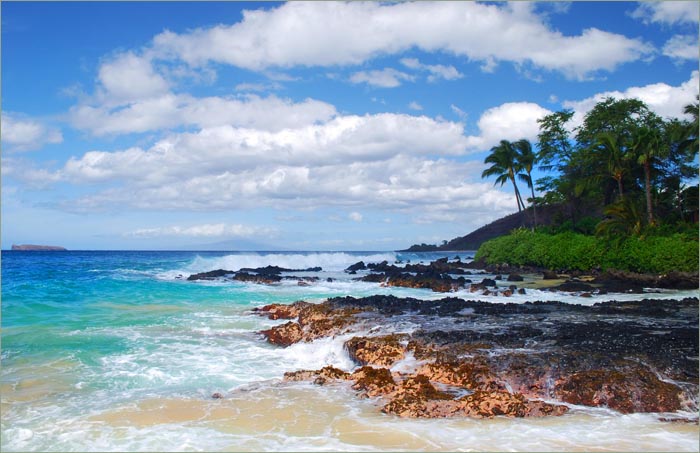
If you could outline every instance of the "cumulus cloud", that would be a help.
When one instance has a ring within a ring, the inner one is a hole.
[[[480,179],[481,163],[438,159],[433,156],[465,155],[468,144],[461,124],[431,119],[427,117],[393,114],[378,114],[361,116],[339,116],[324,123],[280,130],[275,132],[228,126],[205,128],[196,132],[172,134],[146,149],[137,147],[116,151],[92,151],[71,159],[59,170],[50,174],[53,178],[75,184],[96,184],[96,191],[80,198],[66,201],[62,209],[85,212],[123,207],[142,209],[208,211],[268,207],[284,209],[346,208],[351,220],[360,221],[360,209],[384,209],[424,216],[459,209],[471,210],[494,218],[513,210],[508,196]],[[158,234],[187,234],[181,229],[158,230]],[[148,229],[142,234],[156,234]],[[109,188],[100,187],[105,182]]]
[[[382,70],[359,71],[351,75],[349,79],[353,84],[366,83],[373,86],[385,88],[392,88],[400,86],[403,81],[413,81],[414,77],[408,74],[392,68],[386,68]]]
[[[88,131],[97,136],[110,134],[135,133],[186,126],[211,127],[223,125],[258,128],[264,130],[278,130],[327,120],[336,114],[335,107],[327,103],[312,99],[297,102],[272,95],[265,97],[250,94],[242,97],[210,97],[198,98],[183,94],[166,93],[158,96],[143,99],[115,107],[103,104],[91,105],[83,104],[71,107],[68,117],[75,128]]]
[[[467,145],[462,126],[456,123],[436,121],[427,117],[396,114],[379,114],[375,115],[337,117],[323,124],[284,129],[276,132],[228,126],[205,128],[198,132],[174,134],[158,142],[151,149],[132,148],[115,152],[91,151],[78,158],[71,158],[61,171],[65,178],[80,181],[97,181],[126,178],[136,181],[164,181],[168,178],[179,178],[182,172],[196,174],[217,171],[240,171],[257,167],[262,162],[271,165],[317,165],[340,164],[383,159],[399,154],[420,156],[437,153],[458,155],[464,153]],[[268,184],[273,184],[284,176],[279,173],[270,177]]]
[[[36,119],[29,118],[23,115],[14,113],[3,112],[1,116],[1,138],[4,149],[8,151],[18,151],[18,152],[35,150],[39,149],[48,144],[55,144],[63,142],[63,137],[60,130],[49,126]]]
[[[204,224],[185,227],[181,226],[174,226],[138,229],[124,234],[123,236],[141,238],[149,238],[165,236],[205,237],[250,237],[264,235],[269,235],[276,230],[264,227],[257,227],[238,224],[230,224],[218,223],[216,224]]]
[[[540,129],[537,120],[552,112],[534,103],[526,102],[512,102],[488,109],[483,113],[477,123],[480,135],[468,137],[469,146],[478,149],[489,149],[503,139],[513,141],[523,138],[531,140],[535,140]]]
[[[678,23],[698,23],[700,12],[700,5],[695,1],[655,1],[653,2],[640,2],[639,6],[631,13],[632,17],[639,19],[646,23],[658,23],[670,25]]]
[[[599,70],[610,71],[619,65],[645,57],[653,51],[652,46],[639,40],[593,28],[584,30],[580,35],[568,36],[550,28],[534,11],[532,5],[521,5],[517,2],[501,5],[490,5],[472,2],[403,2],[388,4],[369,2],[290,2],[268,10],[244,11],[242,22],[199,29],[179,34],[167,30],[154,38],[151,51],[153,56],[162,59],[180,59],[195,66],[216,62],[256,70],[275,67],[356,65],[381,55],[396,54],[414,47],[429,52],[441,51],[464,57],[468,60],[484,62],[486,68],[492,70],[497,61],[506,61],[564,73],[568,78],[584,78]],[[437,75],[457,76],[454,71],[436,68]]]
[[[700,84],[700,79],[698,71],[693,71],[689,80],[677,86],[672,86],[665,83],[659,83],[651,84],[640,87],[631,87],[623,91],[611,91],[603,92],[582,100],[563,102],[563,106],[574,110],[573,126],[582,124],[585,114],[593,108],[595,104],[609,97],[620,99],[637,98],[647,104],[651,110],[663,117],[678,118],[684,117],[684,106],[693,102],[698,92]]]
[[[399,155],[385,160],[316,166],[283,166],[261,165],[248,170],[201,173],[194,173],[162,183],[128,184],[69,201],[63,208],[78,211],[90,211],[107,207],[128,207],[153,210],[181,209],[208,211],[268,207],[284,209],[312,209],[322,207],[361,208],[396,211],[415,216],[458,211],[493,218],[515,210],[511,196],[478,179],[478,173],[483,169],[480,162],[435,161]]]
[[[666,42],[663,48],[663,54],[673,59],[680,60],[684,60],[688,59],[693,60],[697,60],[700,56],[700,51],[698,47],[698,35],[675,35]]]
[[[424,109],[423,108],[422,105],[415,101],[413,101],[408,104],[408,108],[412,110],[420,111]]]
[[[150,60],[142,56],[138,56],[132,52],[125,52],[102,64],[99,69],[98,76],[102,91],[101,96],[109,102],[120,103],[162,95],[168,92],[169,86],[165,79],[155,71]]]

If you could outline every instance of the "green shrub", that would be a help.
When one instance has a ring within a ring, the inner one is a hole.
[[[698,272],[698,237],[685,231],[663,236],[629,237],[613,241],[572,232],[549,234],[539,231],[534,232],[520,228],[507,235],[484,242],[475,255],[475,259],[482,259],[491,264],[529,265],[558,270],[566,270],[617,269],[630,271],[659,273],[675,271]]]

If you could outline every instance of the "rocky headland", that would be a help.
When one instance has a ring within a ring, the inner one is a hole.
[[[319,370],[292,370],[284,375],[287,381],[308,380],[320,385],[348,381],[359,396],[376,398],[383,412],[404,417],[533,417],[565,414],[574,405],[604,407],[623,413],[646,412],[668,413],[683,410],[697,411],[698,379],[698,299],[666,300],[647,299],[627,302],[609,302],[586,306],[558,302],[492,303],[450,297],[431,301],[390,296],[372,296],[363,298],[344,297],[331,299],[319,304],[300,301],[290,305],[272,304],[255,310],[256,314],[285,322],[261,332],[267,342],[282,347],[330,336],[345,338],[345,350],[358,367],[350,372],[328,366]]]

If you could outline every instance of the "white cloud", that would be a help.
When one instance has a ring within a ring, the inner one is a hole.
[[[427,71],[431,74],[427,78],[429,82],[433,82],[439,79],[453,80],[461,78],[464,76],[453,66],[437,65],[429,65],[421,63],[417,58],[405,58],[400,60],[403,65],[410,69],[423,70]]]
[[[408,108],[412,110],[420,111],[424,109],[423,108],[422,105],[415,101],[413,101],[408,104]]]
[[[245,11],[240,23],[198,29],[180,34],[168,31],[155,36],[151,54],[163,59],[180,59],[194,66],[215,62],[256,70],[274,67],[356,65],[380,55],[396,54],[414,47],[429,52],[446,52],[474,61],[484,62],[486,69],[493,68],[497,61],[507,61],[560,72],[571,78],[585,78],[598,70],[611,71],[620,64],[637,60],[650,54],[654,48],[640,40],[592,28],[584,30],[581,34],[568,36],[550,28],[531,6],[515,2],[504,5],[490,5],[473,2],[402,2],[391,4],[368,2],[290,2],[268,10]]]
[[[350,213],[349,212],[348,217],[349,219],[355,222],[362,222],[363,218],[363,216],[361,213],[354,211]]]
[[[208,211],[268,207],[290,209],[312,209],[322,207],[338,207],[359,215],[361,209],[383,209],[415,215],[462,210],[495,217],[514,210],[510,197],[480,179],[481,163],[434,159],[435,155],[464,155],[468,144],[461,124],[434,120],[426,117],[392,114],[340,116],[321,124],[285,129],[275,132],[225,126],[204,129],[194,133],[177,133],[159,141],[148,149],[134,148],[111,152],[92,151],[71,159],[59,170],[49,174],[52,178],[75,184],[110,184],[108,190],[96,185],[92,194],[64,202],[62,209],[87,212],[128,207],[139,209]],[[147,229],[138,234],[194,234],[195,230],[181,228],[152,231]],[[349,218],[356,221],[361,218],[353,214]]]
[[[698,23],[700,12],[700,4],[695,1],[655,1],[653,2],[640,2],[639,6],[631,14],[632,17],[639,19],[646,23],[655,22],[670,25],[678,23]]]
[[[698,45],[698,35],[675,35],[666,42],[663,48],[663,54],[677,60],[686,60],[684,59],[697,60],[700,56],[700,51]]]
[[[422,156],[438,153],[442,155],[458,155],[464,153],[467,143],[462,126],[456,123],[435,121],[427,117],[396,114],[379,114],[360,116],[340,116],[322,124],[280,130],[275,132],[227,126],[207,128],[195,133],[175,134],[158,142],[148,150],[133,148],[116,152],[90,151],[79,159],[71,158],[61,171],[67,179],[78,181],[97,181],[126,178],[141,181],[163,182],[170,178],[180,178],[182,174],[196,174],[212,172],[238,172],[254,168],[262,164],[287,166],[343,164],[362,161],[380,160],[399,154]],[[279,172],[267,182],[274,185],[276,181],[286,178]]]
[[[74,127],[81,130],[86,130],[96,135],[142,132],[186,126],[211,127],[226,125],[238,127],[252,127],[264,130],[278,130],[327,120],[336,114],[335,107],[325,102],[309,99],[299,102],[295,102],[272,95],[264,98],[252,94],[242,97],[213,97],[197,98],[187,95],[179,95],[168,93],[157,97],[153,97],[114,107],[106,105],[77,105],[70,109],[69,118]]]
[[[351,75],[349,79],[353,84],[366,83],[370,85],[385,88],[392,88],[400,86],[402,81],[413,81],[414,77],[408,74],[392,68],[386,68],[382,70],[359,71]]]
[[[204,224],[185,227],[181,226],[174,226],[150,228],[144,228],[125,233],[124,236],[142,238],[147,238],[167,236],[206,237],[248,237],[264,235],[268,235],[276,231],[269,228],[248,226],[240,224],[229,224],[219,223],[217,224]]]
[[[128,52],[119,55],[101,65],[98,72],[98,79],[103,90],[102,96],[109,102],[115,102],[119,103],[159,96],[168,92],[169,86],[165,79],[155,71],[149,59]]]
[[[480,162],[434,161],[399,155],[385,160],[315,166],[279,166],[263,164],[248,170],[213,171],[185,174],[164,182],[141,184],[132,183],[67,202],[63,209],[88,212],[99,209],[127,207],[154,210],[181,209],[208,211],[267,207],[290,209],[313,209],[323,207],[336,207],[387,210],[415,216],[424,216],[447,213],[493,219],[516,210],[510,195],[495,188],[489,182],[481,182],[479,177],[483,167]]]
[[[480,132],[479,136],[470,136],[468,140],[471,147],[479,149],[489,149],[503,139],[513,141],[523,138],[531,140],[535,140],[540,129],[537,120],[552,112],[534,103],[526,102],[515,102],[503,104],[485,111],[477,122]]]
[[[677,86],[672,86],[665,83],[659,83],[651,84],[640,87],[631,87],[623,91],[611,91],[600,93],[588,98],[577,101],[565,101],[562,105],[575,111],[572,121],[574,126],[582,124],[585,114],[593,108],[595,104],[609,97],[620,99],[637,98],[644,102],[653,111],[663,117],[679,118],[684,117],[683,110],[685,105],[692,103],[698,93],[700,82],[699,71],[693,71],[689,80]]]
[[[64,140],[61,131],[55,128],[43,124],[38,120],[29,118],[23,115],[7,112],[3,112],[1,118],[1,136],[3,147],[8,151],[29,151],[39,149],[48,144],[55,144],[60,143]]]

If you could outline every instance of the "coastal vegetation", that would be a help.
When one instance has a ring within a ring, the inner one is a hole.
[[[654,113],[640,100],[607,98],[596,104],[577,127],[571,127],[575,112],[567,110],[555,112],[541,119],[536,153],[532,152],[532,145],[525,139],[512,143],[503,139],[484,160],[492,165],[481,174],[484,178],[496,176],[495,184],[512,183],[519,211],[527,211],[527,227],[483,243],[475,257],[490,263],[539,266],[554,269],[579,269],[611,268],[641,272],[698,271],[698,193],[696,160],[698,153],[698,102],[687,105],[684,110],[691,120],[663,119]],[[560,214],[545,225],[539,223],[535,214],[538,207],[560,206]],[[527,199],[530,207],[526,207],[515,179],[527,183],[533,197]],[[534,164],[545,172],[545,176],[532,183],[532,171]],[[535,197],[534,187],[543,195]]]
[[[489,264],[499,264],[503,263],[522,266],[533,266],[557,270],[571,270],[614,269],[637,272],[665,273],[673,271],[698,272],[698,245],[697,234],[689,231],[669,234],[653,234],[646,236],[629,235],[613,242],[605,238],[568,231],[554,234],[526,229],[519,229],[510,234],[490,240],[481,245],[475,257]]]

